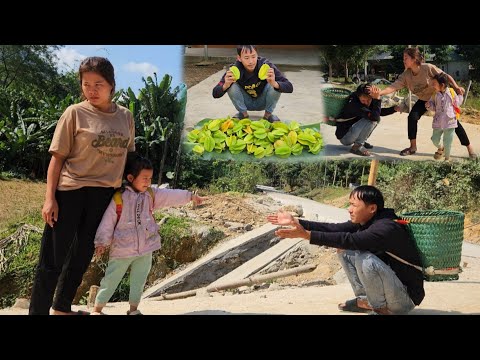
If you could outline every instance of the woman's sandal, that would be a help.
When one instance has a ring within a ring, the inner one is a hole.
[[[411,148],[407,148],[403,149],[400,153],[401,157],[402,156],[412,155],[416,153],[416,150],[412,150]]]

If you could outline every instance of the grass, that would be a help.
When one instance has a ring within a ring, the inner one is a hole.
[[[473,108],[477,110],[480,110],[480,98],[472,96],[470,93],[465,104],[463,104],[462,107],[468,107]]]
[[[330,187],[325,187],[317,188],[303,195],[303,196],[311,199],[316,201],[320,203],[326,203],[328,204],[334,202],[339,199],[343,199],[345,196],[350,195],[351,189],[347,188],[337,187],[332,187],[328,186]],[[348,198],[347,201],[348,203]]]
[[[36,182],[24,180],[11,179],[9,180],[0,180],[0,234],[2,234],[10,227],[23,222],[27,222],[41,227],[43,223],[41,216],[41,211],[45,198],[46,184],[43,182]]]

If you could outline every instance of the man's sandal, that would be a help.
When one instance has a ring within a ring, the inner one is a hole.
[[[349,300],[348,300],[343,304],[339,304],[338,307],[339,310],[349,312],[364,313],[368,313],[372,311],[372,309],[368,309],[359,307],[357,302],[357,298]]]
[[[350,150],[350,152],[356,155],[369,157],[370,155],[371,157],[371,153],[366,149],[362,146],[358,148],[353,148],[353,146]]]

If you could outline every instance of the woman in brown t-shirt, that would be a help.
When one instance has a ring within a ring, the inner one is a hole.
[[[71,305],[94,252],[94,237],[98,226],[116,188],[120,187],[127,153],[135,150],[134,141],[135,137],[133,115],[129,110],[112,102],[112,97],[115,91],[114,69],[109,60],[99,57],[90,57],[81,62],[79,74],[84,101],[67,108],[58,121],[49,151],[52,155],[47,174],[47,186],[45,202],[42,211],[42,216],[46,223],[43,235],[36,275],[33,286],[29,314],[49,314],[51,306],[53,314],[80,314],[71,310]]]
[[[417,150],[416,142],[417,128],[417,122],[426,111],[425,104],[431,97],[435,91],[432,84],[433,77],[444,72],[433,64],[422,63],[423,58],[418,48],[405,48],[403,55],[403,59],[405,70],[394,83],[381,91],[379,95],[385,95],[406,87],[419,98],[410,111],[408,118],[408,137],[410,141],[410,146],[402,150],[399,154],[403,156],[415,154]],[[466,133],[462,125],[458,121],[458,126],[455,131],[462,145],[466,146],[469,153],[470,158],[474,159],[477,157]],[[449,75],[445,73],[455,92],[463,95],[464,89],[458,86],[453,78]]]

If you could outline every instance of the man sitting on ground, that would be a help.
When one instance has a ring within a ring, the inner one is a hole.
[[[381,108],[380,89],[373,85],[367,83],[359,85],[356,91],[351,94],[341,112],[335,121],[337,126],[335,134],[342,144],[348,146],[352,145],[350,152],[357,155],[364,156],[371,156],[368,150],[374,147],[366,142],[369,137],[380,121],[380,116],[386,116],[398,111],[398,107]]]
[[[373,314],[406,314],[422,301],[425,295],[423,284],[423,272],[414,267],[421,265],[420,255],[414,242],[404,225],[396,221],[398,218],[392,209],[384,208],[383,194],[374,186],[360,186],[351,191],[349,210],[351,221],[343,223],[323,223],[296,219],[285,211],[266,217],[273,224],[292,227],[277,230],[275,234],[282,238],[303,238],[310,241],[310,244],[327,246],[345,250],[339,252],[339,259],[357,297],[338,306],[340,310],[354,312],[369,312]]]

